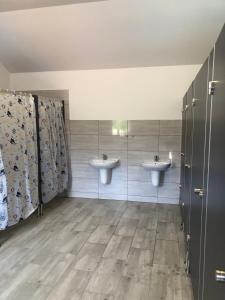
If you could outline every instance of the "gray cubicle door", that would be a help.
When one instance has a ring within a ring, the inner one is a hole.
[[[185,155],[184,159],[185,163],[184,182],[184,199],[183,197],[184,204],[183,208],[184,216],[184,230],[186,237],[188,237],[190,230],[189,218],[190,216],[190,199],[191,177],[191,167],[192,161],[191,163],[192,153],[192,131],[193,127],[192,114],[192,107],[193,89],[193,85],[191,85],[187,92],[187,96],[186,117],[186,132],[185,151]]]
[[[202,239],[201,241],[203,228],[202,224],[203,210],[203,201],[205,201],[204,190],[204,182],[206,158],[207,153],[205,153],[208,133],[207,125],[208,111],[208,81],[209,59],[207,59],[201,68],[194,81],[193,86],[192,112],[193,120],[192,143],[192,158],[191,175],[192,179],[190,197],[190,231],[189,254],[189,265],[195,300],[199,299],[199,293],[201,289],[200,284],[200,272],[201,270],[200,265],[201,259]]]
[[[185,96],[183,98],[182,117],[182,134],[181,153],[181,165],[180,184],[180,204],[181,210],[182,220],[184,220],[184,213],[183,209],[184,203],[184,195],[185,177],[185,151],[186,133],[186,102],[187,98],[186,93]]]
[[[204,258],[204,275],[202,300],[214,300],[225,299],[225,26],[215,45],[213,81],[215,82],[215,86],[214,95],[211,96],[211,129],[209,155],[209,168],[208,183],[207,200],[206,223],[205,255]],[[213,89],[211,89],[211,94],[213,93]]]

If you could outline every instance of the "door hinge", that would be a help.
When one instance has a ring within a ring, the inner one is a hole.
[[[219,282],[225,282],[225,271],[220,270],[216,270],[215,273],[215,280]]]
[[[199,99],[195,98],[193,98],[192,101],[192,106],[194,107],[195,106],[197,101],[199,101]]]
[[[203,197],[204,195],[204,190],[200,188],[194,188],[194,193],[198,195],[200,196],[198,197]]]
[[[208,94],[210,95],[214,95],[215,94],[216,82],[214,81],[210,81],[209,83],[209,87]]]
[[[187,238],[186,236],[187,242],[189,242],[191,238],[190,234],[187,234]]]
[[[189,107],[189,105],[185,105],[184,111],[187,111]]]

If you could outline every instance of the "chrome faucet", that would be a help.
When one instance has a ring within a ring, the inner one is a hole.
[[[102,158],[103,160],[107,160],[108,158],[109,157],[105,154],[102,154]]]
[[[157,155],[154,156],[154,161],[157,162],[159,161],[159,156]]]

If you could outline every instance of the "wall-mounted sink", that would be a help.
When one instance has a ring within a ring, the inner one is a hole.
[[[160,173],[167,170],[171,165],[171,161],[164,161],[166,162],[160,161],[147,161],[141,164],[145,169],[151,171],[151,175],[152,183],[153,186],[159,186],[160,178]]]
[[[111,182],[112,174],[112,169],[118,166],[119,164],[119,159],[115,158],[116,159],[113,158],[109,159],[94,159],[89,162],[89,164],[93,167],[97,169],[99,169],[100,175],[100,179],[102,184],[108,184]]]

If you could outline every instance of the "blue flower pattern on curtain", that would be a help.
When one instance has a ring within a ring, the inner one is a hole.
[[[35,110],[33,96],[23,96],[6,93],[1,93],[0,96],[0,229],[4,229],[17,223],[22,219],[25,219],[37,209],[39,203],[38,194],[38,176],[37,153]]]
[[[68,155],[66,139],[65,134],[65,129],[63,116],[62,109],[62,102],[57,100],[44,97],[39,97],[39,113],[40,135],[41,163],[41,167],[42,195],[42,199],[43,203],[47,203],[60,193],[61,193],[67,188],[68,182]]]

